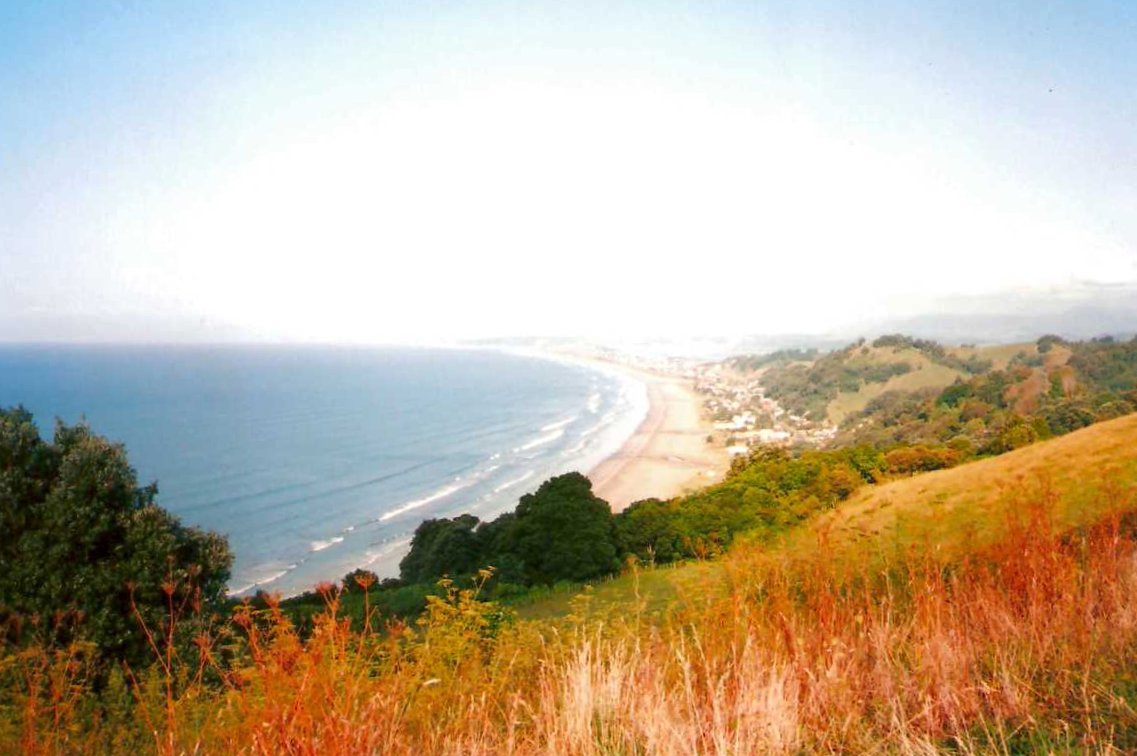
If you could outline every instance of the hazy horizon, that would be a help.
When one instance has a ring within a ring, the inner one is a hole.
[[[1039,329],[1068,316],[1075,336],[1117,330],[1137,321],[1137,200],[1133,170],[1137,151],[1137,7],[1116,3],[959,8],[948,4],[848,6],[843,3],[450,3],[417,5],[344,3],[284,9],[265,3],[143,6],[70,4],[0,9],[0,342],[159,343],[271,342],[400,344],[515,336],[571,336],[601,340],[849,333],[936,318],[1011,333],[1014,320],[1032,316]]]

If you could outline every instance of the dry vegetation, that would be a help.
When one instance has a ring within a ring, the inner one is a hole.
[[[168,654],[168,628],[151,628],[157,664],[147,672],[116,674],[93,690],[82,646],[54,653],[34,648],[6,655],[0,663],[5,692],[0,752],[318,753],[694,753],[1131,751],[1137,743],[1137,547],[1130,515],[1137,506],[1125,467],[1090,473],[1098,485],[1078,489],[1063,483],[1065,471],[1077,469],[1074,452],[1093,461],[1127,454],[1116,445],[1134,428],[1128,417],[996,461],[1050,459],[1054,474],[990,486],[1001,470],[971,468],[989,526],[991,536],[979,547],[938,551],[930,541],[876,551],[882,560],[830,560],[832,527],[808,530],[815,543],[777,552],[739,545],[711,570],[702,570],[704,588],[687,583],[678,606],[661,617],[646,613],[639,589],[648,575],[634,570],[623,580],[636,599],[618,611],[602,611],[586,592],[574,601],[572,616],[559,622],[519,622],[469,589],[450,588],[414,627],[381,622],[355,629],[337,617],[337,593],[327,587],[328,609],[310,638],[302,639],[279,610],[240,608],[232,620],[198,639],[197,659]],[[927,506],[927,497],[913,489],[905,506]],[[931,475],[903,481],[917,487]]]
[[[1137,413],[1087,427],[1075,433],[1031,445],[1017,451],[946,470],[941,470],[859,490],[840,508],[821,517],[791,536],[797,548],[811,549],[821,531],[825,531],[830,553],[848,551],[854,559],[863,559],[868,552],[927,543],[942,551],[965,552],[1002,534],[1007,516],[1021,504],[1009,491],[1029,483],[1046,485],[1057,491],[1057,509],[1050,514],[1064,527],[1072,527],[1092,518],[1117,495],[1113,489],[1132,490],[1137,484]]]

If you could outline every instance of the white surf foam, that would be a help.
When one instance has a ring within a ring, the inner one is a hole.
[[[344,541],[344,536],[336,536],[329,539],[313,541],[310,544],[310,551],[315,552],[321,551]]]
[[[239,588],[227,590],[227,595],[231,597],[239,596],[255,589],[260,589],[270,584],[283,577],[296,568],[298,565],[294,563],[288,565],[282,569],[278,569],[262,576],[258,576],[251,582]]]
[[[513,449],[514,453],[526,451],[552,442],[563,436],[565,432],[564,427],[534,439],[520,446]]]
[[[591,414],[595,414],[599,411],[601,399],[601,395],[595,391],[588,397],[587,408]]]
[[[612,423],[615,418],[615,414],[610,413],[600,419],[600,421],[595,425],[581,432],[578,436],[578,438],[583,439],[591,436]]]
[[[571,448],[563,452],[561,456],[567,457],[571,456],[583,450],[588,445],[589,441],[585,439],[579,442]]]
[[[521,483],[530,478],[535,474],[534,471],[529,471],[517,478],[506,482],[498,486],[494,490],[494,494],[499,493]]]
[[[392,510],[385,513],[378,518],[378,521],[383,522],[404,513],[449,496],[458,491],[467,487],[472,484],[468,482],[466,483],[454,483],[446,486],[438,490],[423,498],[408,502]]]
[[[562,428],[570,424],[579,417],[575,415],[570,417],[548,424],[540,428],[540,432],[547,432]]]
[[[366,569],[380,559],[386,557],[411,543],[411,538],[401,538],[384,544],[380,544],[381,548],[376,551],[369,549],[365,551],[364,555],[365,559],[357,566],[361,569]]]

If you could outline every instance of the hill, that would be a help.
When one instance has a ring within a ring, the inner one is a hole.
[[[793,536],[792,549],[814,548],[821,535],[831,553],[845,553],[861,558],[874,553],[927,545],[945,557],[958,556],[992,542],[1004,533],[1008,518],[1028,497],[1040,498],[1049,504],[1055,526],[1063,530],[1078,527],[1101,517],[1104,507],[1119,506],[1118,497],[1127,497],[1130,504],[1137,484],[1137,414],[1131,414],[995,457],[860,489],[838,508],[819,517]]]
[[[192,604],[174,604],[163,621],[143,621],[154,663],[96,669],[87,643],[5,645],[0,652],[0,752],[175,753],[765,753],[854,752],[936,753],[1131,752],[1137,747],[1137,495],[1137,415],[1128,415],[992,458],[963,463],[933,447],[884,450],[865,445],[822,451],[764,450],[741,462],[725,482],[671,502],[644,501],[607,520],[582,479],[554,479],[519,512],[518,545],[546,554],[548,528],[538,526],[537,509],[555,515],[567,500],[587,499],[589,515],[616,544],[648,563],[665,553],[714,557],[665,567],[630,566],[622,577],[572,589],[535,578],[520,613],[493,597],[491,569],[470,580],[440,579],[416,621],[373,611],[371,575],[320,589],[323,607],[304,627],[272,596],[234,606],[228,618],[210,616],[188,640],[177,628],[194,617]],[[474,524],[460,519],[422,530],[423,546],[444,534],[462,544],[480,538]],[[1125,379],[1112,358],[1081,368],[1101,381]],[[911,455],[952,468],[909,476]],[[445,554],[431,546],[408,566],[420,571]],[[363,606],[359,622],[342,614],[349,600]],[[533,566],[524,550],[513,550],[521,568]]]
[[[865,381],[857,391],[839,391],[827,406],[825,416],[829,422],[839,426],[847,417],[864,409],[870,401],[889,391],[910,393],[925,389],[941,389],[968,375],[962,371],[934,361],[925,354],[915,349],[872,348],[865,354],[866,362],[881,364],[902,364],[910,366],[908,371],[891,377],[884,381]]]
[[[820,422],[838,424],[850,414],[864,408],[869,401],[887,391],[911,391],[932,387],[942,388],[961,378],[989,370],[993,363],[978,350],[951,351],[934,342],[896,334],[879,337],[870,344],[863,339],[828,353],[820,353],[815,350],[785,350],[766,355],[735,357],[726,362],[732,369],[755,372],[765,387],[767,394],[792,413]]]
[[[700,384],[717,419],[732,419],[734,444],[781,438],[787,444],[838,448],[867,444],[884,450],[898,444],[948,445],[964,457],[999,454],[1137,410],[1137,338],[1122,342],[1106,337],[1074,343],[1049,334],[1031,343],[947,347],[932,341],[895,334],[882,336],[869,343],[863,339],[825,354],[812,350],[785,350],[769,354],[737,357],[706,369],[707,378]]]
[[[845,501],[771,540],[748,538],[720,561],[695,561],[636,572],[594,585],[589,594],[593,607],[602,613],[619,614],[636,609],[656,613],[672,609],[688,600],[728,589],[730,560],[745,551],[748,561],[758,553],[771,560],[809,558],[822,550],[828,558],[841,558],[857,564],[890,559],[913,548],[929,548],[943,560],[958,559],[1005,536],[1012,515],[1028,501],[1045,501],[1055,527],[1063,532],[1098,521],[1108,509],[1137,509],[1137,413],[991,458],[861,487]],[[520,617],[546,620],[570,614],[575,591],[566,588],[518,606]]]

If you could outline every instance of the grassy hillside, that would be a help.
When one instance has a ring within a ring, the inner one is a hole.
[[[1007,515],[1027,497],[1044,496],[1059,527],[1073,527],[1097,518],[1115,491],[1132,491],[1137,485],[1137,414],[1099,423],[1066,435],[995,457],[862,489],[837,509],[816,519],[793,537],[791,549],[814,548],[823,533],[827,548],[861,558],[872,553],[928,544],[946,556],[962,553],[995,540],[1006,529]]]
[[[855,562],[888,559],[913,548],[931,547],[942,560],[957,558],[1005,536],[1011,514],[1027,500],[1046,502],[1056,527],[1066,530],[1096,521],[1106,508],[1124,506],[1124,496],[1137,508],[1137,414],[1133,414],[996,457],[859,489],[844,503],[795,529],[776,545],[737,549],[752,558],[756,549],[772,559],[809,557],[822,546],[827,555]],[[652,614],[728,589],[729,553],[724,559],[644,569],[593,585],[588,600],[593,610],[606,615],[636,609]],[[517,607],[520,617],[545,620],[570,615],[577,592],[567,587]]]
[[[1000,753],[1133,752],[1137,747],[1137,449],[1137,415],[1129,415],[991,459],[870,486],[851,477],[892,473],[884,453],[866,448],[755,457],[747,468],[687,503],[709,515],[750,506],[763,520],[714,560],[630,572],[587,589],[550,589],[516,611],[444,580],[414,623],[369,610],[368,580],[345,589],[365,605],[363,623],[344,619],[345,593],[323,588],[324,609],[302,634],[276,601],[236,606],[231,617],[209,617],[188,647],[175,640],[194,607],[172,603],[166,620],[146,623],[155,658],[151,665],[97,670],[87,642],[0,646],[0,753],[400,753],[483,754]],[[779,514],[769,507],[785,503],[801,511]]]
[[[962,359],[976,359],[990,361],[993,370],[1005,370],[1011,360],[1021,353],[1030,356],[1037,354],[1037,344],[1033,342],[965,347],[956,347],[948,348],[948,352]]]
[[[913,391],[926,388],[942,388],[961,378],[991,369],[992,361],[982,350],[949,350],[934,342],[898,335],[885,335],[869,343],[863,340],[825,354],[802,351],[784,351],[762,356],[735,357],[726,364],[733,369],[754,372],[761,380],[768,394],[790,411],[818,422],[827,420],[837,425],[850,414],[860,411],[873,399],[888,391]]]
[[[1032,345],[949,350],[933,344],[922,350],[940,364],[990,368],[960,378],[947,386],[908,390],[875,389],[863,408],[846,414],[836,441],[838,445],[870,444],[883,449],[895,444],[948,444],[962,451],[985,456],[998,454],[1137,410],[1137,340],[1119,342],[1106,338],[1082,342],[1063,342],[1055,337],[1043,337]]]
[[[888,391],[912,392],[927,388],[944,388],[967,375],[959,370],[935,362],[919,351],[911,349],[896,350],[889,348],[871,348],[866,357],[877,362],[902,362],[911,366],[911,371],[905,374],[893,376],[886,381],[865,383],[857,392],[839,392],[827,407],[828,421],[839,426],[846,417],[865,408],[868,403]]]
[[[785,351],[767,355],[732,358],[725,365],[759,380],[766,394],[792,413],[815,422],[828,422],[842,427],[846,434],[884,409],[886,415],[907,401],[913,404],[936,399],[940,392],[965,384],[949,406],[982,392],[982,403],[965,413],[971,418],[982,416],[994,427],[994,436],[1001,432],[1005,419],[991,410],[1007,410],[1022,418],[1041,417],[1038,430],[1030,441],[1086,425],[1085,418],[1106,419],[1134,410],[1127,393],[1137,391],[1137,340],[1122,342],[1105,337],[1083,342],[1067,342],[1053,336],[1043,336],[1037,342],[977,347],[947,347],[932,341],[892,333],[867,342],[863,339],[828,353]],[[923,440],[902,431],[900,436],[909,441]],[[1105,407],[1119,401],[1128,403],[1128,408]],[[987,442],[982,433],[970,440]],[[913,430],[917,436],[928,435],[918,427]]]

